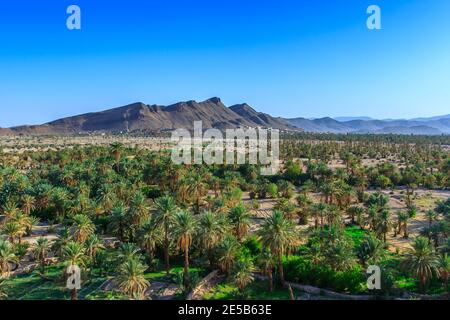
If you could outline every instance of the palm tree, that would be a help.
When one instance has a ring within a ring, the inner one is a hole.
[[[137,226],[141,226],[148,218],[149,213],[149,209],[144,196],[141,192],[137,192],[132,199],[129,212],[131,217],[132,223]]]
[[[121,203],[117,203],[114,207],[111,212],[110,221],[108,227],[111,232],[118,237],[120,241],[124,242],[127,238],[126,235],[126,231],[129,226],[128,215],[127,217],[126,211],[123,204]]]
[[[358,223],[359,227],[361,227],[361,219],[364,212],[364,208],[360,206],[352,206],[347,209],[347,213],[349,214],[351,221],[352,224]]]
[[[97,200],[103,207],[106,212],[107,212],[112,209],[116,200],[116,196],[112,189],[112,186],[108,184],[104,184],[98,191],[98,196]]]
[[[384,243],[387,243],[387,233],[390,231],[391,227],[390,211],[386,208],[385,208],[383,209],[382,209],[378,217],[377,230],[378,234],[382,235]]]
[[[284,272],[282,262],[282,256],[288,252],[293,247],[297,244],[298,238],[294,226],[290,220],[285,219],[282,213],[276,210],[274,210],[272,216],[265,220],[261,228],[258,233],[261,239],[261,241],[264,247],[270,248],[271,252],[277,257],[279,275],[282,286],[285,286]]]
[[[128,259],[119,267],[118,285],[121,291],[126,294],[133,299],[142,299],[146,290],[149,286],[149,282],[144,278],[144,273],[147,268],[142,262],[136,259]]]
[[[154,219],[151,219],[145,223],[139,232],[138,236],[139,242],[144,250],[145,249],[149,257],[150,261],[153,261],[155,255],[156,247],[163,243],[163,238],[162,234],[161,229],[156,223]]]
[[[219,257],[218,262],[221,270],[229,275],[229,273],[237,257],[239,250],[239,243],[234,236],[228,235],[223,240],[218,247],[218,255]]]
[[[198,173],[193,173],[195,174],[190,175],[187,180],[187,186],[189,194],[193,197],[194,201],[194,206],[195,212],[196,214],[200,213],[200,203],[201,199],[205,194],[207,191],[207,185],[203,180],[203,179],[202,175]]]
[[[178,209],[173,198],[167,195],[160,198],[156,199],[154,208],[155,212],[155,219],[156,223],[162,227],[164,235],[164,243],[163,241],[166,270],[167,274],[171,273],[170,272],[169,250],[170,246],[170,229],[173,224],[175,215]]]
[[[10,221],[18,224],[20,228],[20,232],[17,234],[19,242],[20,244],[22,241],[22,237],[27,234],[28,230],[32,229],[35,219],[32,219],[32,217],[27,215],[20,211],[16,213],[16,214]]]
[[[439,275],[445,286],[446,292],[448,292],[448,282],[450,275],[450,257],[446,254],[443,255],[439,257],[438,266]]]
[[[95,233],[95,226],[94,224],[89,217],[83,214],[79,214],[73,217],[73,225],[71,229],[74,240],[80,243],[85,243],[88,238],[93,234]]]
[[[30,215],[31,212],[35,209],[36,205],[36,199],[32,196],[27,194],[22,197],[22,209],[26,215]]]
[[[200,217],[197,237],[200,247],[205,251],[208,258],[211,269],[213,266],[214,253],[213,251],[217,246],[223,239],[227,231],[227,222],[226,218],[224,214],[218,214],[207,211]]]
[[[140,248],[133,243],[122,243],[120,247],[117,256],[120,265],[121,264],[131,259],[138,260],[142,257],[138,254],[140,253]]]
[[[41,237],[37,239],[36,243],[33,248],[33,255],[35,259],[39,264],[41,268],[41,274],[44,275],[45,273],[45,260],[46,260],[50,250],[50,244],[48,239],[46,238]]]
[[[96,261],[97,253],[101,250],[105,249],[105,247],[102,242],[100,238],[95,234],[92,235],[88,237],[85,243],[86,250],[92,264],[95,265]]]
[[[439,261],[437,256],[433,250],[427,238],[417,237],[412,245],[413,248],[406,254],[405,259],[402,264],[403,268],[407,270],[419,281],[420,289],[423,292],[428,281],[432,278],[434,274],[439,274],[438,269]]]
[[[374,263],[374,264],[378,263],[384,255],[384,244],[372,234],[365,236],[364,238],[356,248],[356,254],[358,258],[363,266]]]
[[[16,238],[21,238],[26,232],[25,228],[18,223],[14,221],[9,221],[4,225],[2,229],[2,233],[8,236],[12,244],[14,244]]]
[[[2,208],[3,214],[9,219],[13,218],[20,210],[19,209],[14,201],[7,201],[5,205]]]
[[[313,204],[311,210],[311,211],[314,218],[314,227],[317,229],[319,226],[319,220],[322,229],[324,226],[324,220],[323,220],[328,207],[324,202],[319,202],[321,203]]]
[[[39,218],[38,218],[34,216],[27,216],[28,218],[26,222],[26,236],[32,236],[33,228],[34,227],[38,225],[40,221]]]
[[[254,270],[253,263],[248,259],[239,259],[235,264],[233,268],[233,281],[237,286],[242,297],[244,296],[244,292],[246,287],[254,281],[253,270]]]
[[[410,218],[409,217],[408,213],[403,211],[398,214],[399,228],[398,233],[400,233],[402,229],[404,234],[403,237],[403,238],[407,239],[409,237],[408,232],[408,222]]]
[[[429,228],[431,229],[433,222],[436,220],[437,216],[436,212],[433,210],[429,210],[425,212],[425,214],[428,220],[429,224]]]
[[[62,256],[63,249],[72,239],[72,237],[69,229],[67,228],[63,228],[63,229],[59,231],[57,239],[53,242],[52,248],[56,255],[61,256]]]
[[[184,283],[185,287],[189,287],[189,251],[192,244],[194,234],[196,233],[197,227],[197,220],[189,213],[185,211],[179,211],[175,216],[173,228],[173,235],[176,240],[178,249],[184,252]]]
[[[86,256],[85,255],[86,251],[82,244],[74,241],[70,241],[67,245],[63,247],[62,256],[64,260],[67,267],[65,272],[67,275],[67,270],[71,270],[76,267],[80,268],[85,265],[85,260]],[[71,300],[77,300],[78,298],[77,288],[73,288],[71,292]]]
[[[377,208],[373,205],[371,205],[367,210],[367,218],[370,230],[372,231],[376,231],[377,217]]]
[[[264,250],[260,255],[258,258],[258,264],[263,274],[267,276],[268,278],[268,288],[269,292],[273,292],[273,271],[275,267],[276,263],[275,258],[269,250]]]
[[[15,255],[13,247],[10,242],[7,241],[0,238],[0,273],[1,277],[8,277],[11,270],[11,264],[18,263],[19,263],[19,258]]]
[[[118,173],[120,169],[119,165],[123,149],[123,145],[122,144],[118,142],[115,142],[110,145],[110,151],[115,161],[115,167],[117,171]]]
[[[310,208],[313,203],[313,201],[305,194],[300,194],[296,199],[298,205],[300,209],[298,213],[299,219],[299,224],[303,224],[304,225],[308,224],[308,213]]]
[[[248,211],[242,203],[240,203],[240,204],[230,210],[228,217],[229,217],[231,223],[234,227],[235,234],[239,242],[241,242],[248,232],[248,231],[250,224],[250,215]]]

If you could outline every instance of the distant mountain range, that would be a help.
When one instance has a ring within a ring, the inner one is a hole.
[[[373,133],[382,134],[433,135],[450,134],[450,115],[437,117],[406,120],[375,120],[373,119],[367,120],[362,119],[336,118],[337,119],[327,118],[316,119],[312,120],[303,118],[285,119],[290,123],[295,126],[309,132],[349,133]],[[339,121],[338,119],[344,119]]]
[[[202,121],[204,129],[213,128],[222,129],[244,127],[260,127],[294,131],[303,131],[321,133],[358,133],[433,135],[450,134],[450,115],[428,118],[420,118],[408,120],[377,120],[367,117],[347,117],[311,119],[302,118],[286,119],[259,112],[247,104],[240,104],[229,107],[225,106],[219,98],[212,98],[202,102],[190,101],[177,103],[169,106],[149,105],[140,102],[117,108],[60,119],[42,125],[24,126],[9,128],[0,128],[0,135],[65,135],[83,133],[151,132],[169,131],[179,128],[192,129],[194,121]]]

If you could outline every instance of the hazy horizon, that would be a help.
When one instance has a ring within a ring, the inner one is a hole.
[[[368,117],[379,119],[407,119],[449,115],[450,88],[450,22],[447,18],[450,7],[449,0],[395,0],[310,1],[306,0],[246,1],[231,0],[226,2],[170,0],[138,1],[77,0],[73,2],[44,0],[38,2],[26,0],[19,2],[4,2],[0,4],[0,98],[0,127],[40,124],[64,117],[109,109],[139,101],[149,104],[168,105],[179,101],[194,100],[201,101],[218,95],[227,106],[246,102],[258,111],[287,118]],[[81,8],[81,30],[67,30],[66,25],[66,8],[74,3]],[[367,30],[367,7],[373,3],[381,7],[382,30]]]

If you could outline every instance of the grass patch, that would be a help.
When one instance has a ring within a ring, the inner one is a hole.
[[[267,282],[259,281],[254,281],[246,290],[244,298],[250,300],[290,300],[290,295],[288,289],[280,287],[275,287],[272,293],[269,292]],[[231,283],[224,283],[216,286],[212,291],[205,294],[203,298],[206,300],[235,300],[242,299],[237,287]],[[301,295],[300,291],[294,289],[294,294],[296,298]]]
[[[354,246],[358,246],[367,233],[365,230],[361,230],[360,227],[356,226],[350,226],[345,229],[345,234],[350,238],[351,238],[354,243]]]

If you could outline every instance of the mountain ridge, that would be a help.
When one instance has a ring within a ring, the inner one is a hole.
[[[168,131],[180,128],[192,129],[195,121],[202,121],[204,129],[214,128],[223,129],[245,127],[262,127],[286,130],[300,130],[282,119],[273,117],[267,114],[257,112],[247,104],[233,106],[240,114],[225,106],[220,98],[214,97],[207,100],[199,102],[193,100],[180,102],[166,106],[158,105],[148,105],[141,102],[132,103],[128,105],[97,112],[87,113],[59,119],[40,125],[22,126],[0,129],[0,134],[5,135],[17,134],[28,135],[57,135],[87,133],[104,133],[131,132],[148,131],[153,132]]]
[[[303,131],[316,133],[395,134],[435,135],[450,134],[450,115],[406,120],[402,119],[391,119],[379,120],[366,117],[329,117],[310,119],[300,117],[290,119],[272,116],[266,113],[259,112],[247,103],[237,104],[227,107],[217,96],[201,102],[192,100],[179,102],[166,106],[154,104],[150,105],[139,102],[97,112],[92,112],[59,119],[40,125],[32,125],[7,128],[0,128],[0,135],[64,135],[84,133],[156,132],[169,131],[180,128],[191,130],[195,121],[202,121],[204,129],[215,128],[222,129],[246,127],[259,127],[293,131]]]

